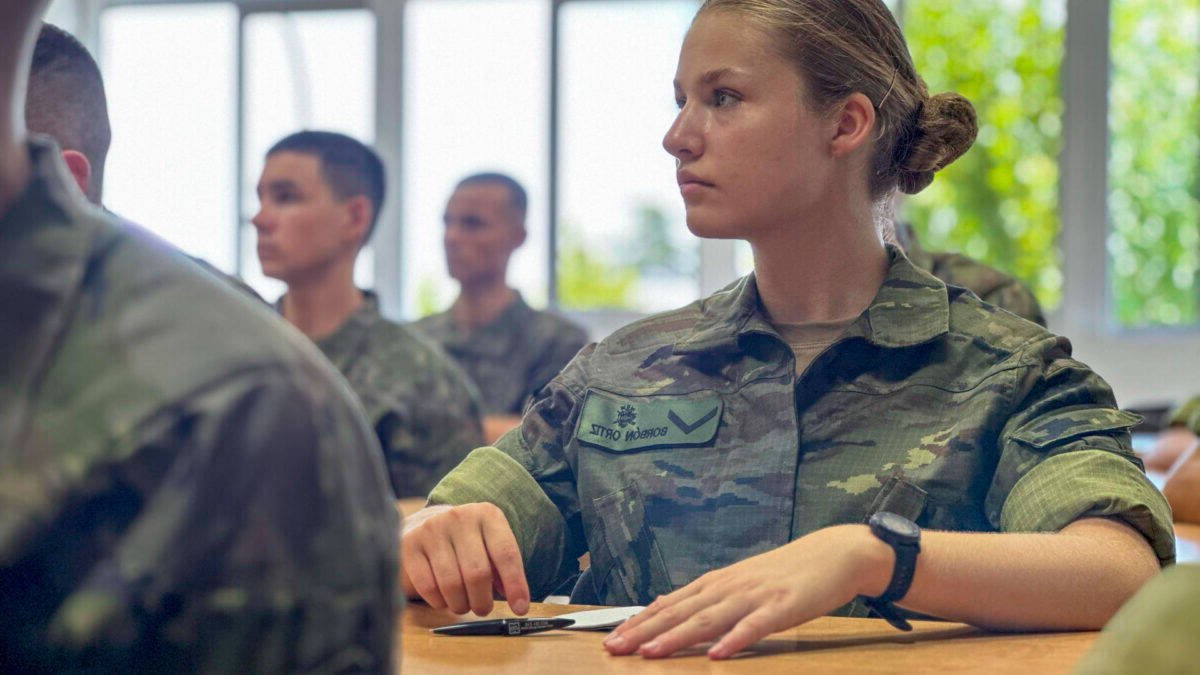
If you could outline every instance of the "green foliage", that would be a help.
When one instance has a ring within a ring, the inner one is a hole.
[[[594,252],[576,236],[571,236],[575,229],[568,224],[561,229],[565,236],[558,254],[558,300],[564,306],[579,310],[614,308],[628,308],[634,306],[634,293],[639,274],[635,267],[610,263],[604,256]]]
[[[1124,0],[1112,4],[1112,72],[1110,95],[1109,213],[1112,230],[1108,241],[1111,287],[1117,321],[1127,325],[1196,323],[1200,301],[1200,136],[1200,96],[1196,96],[1200,77],[1200,0]]]
[[[693,276],[697,273],[696,247],[678,244],[672,234],[672,225],[663,209],[652,203],[646,202],[637,205],[635,215],[638,233],[635,241],[630,242],[629,246],[638,253],[634,264],[641,273],[665,273],[680,276]],[[694,243],[694,238],[688,233],[686,237]]]
[[[427,276],[418,281],[416,293],[417,317],[424,317],[442,311],[448,306],[448,302],[444,302],[436,282]]]
[[[1061,147],[1062,100],[1059,86],[1065,35],[1065,1],[1057,0],[907,0],[903,27],[918,70],[928,83],[931,93],[956,90],[975,104],[981,125],[974,148],[938,175],[933,184],[908,204],[907,213],[928,249],[959,251],[1011,273],[1028,283],[1046,309],[1058,306],[1062,291],[1062,259],[1057,242],[1060,226],[1058,211],[1058,157]]]

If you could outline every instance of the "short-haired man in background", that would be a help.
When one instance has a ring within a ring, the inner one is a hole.
[[[461,284],[459,296],[449,310],[417,321],[416,326],[436,340],[467,371],[481,392],[485,414],[485,435],[489,443],[520,423],[519,416],[528,399],[562,370],[588,340],[585,330],[556,314],[532,309],[507,282],[507,269],[512,254],[526,239],[527,192],[510,176],[497,173],[481,173],[462,178],[449,200],[444,215],[444,245],[449,275]]]
[[[44,23],[36,41],[31,68],[25,110],[26,127],[31,131],[48,135],[54,138],[61,148],[64,162],[89,201],[95,204],[101,204],[104,168],[112,137],[103,82],[98,66],[82,44],[65,30]]]
[[[29,131],[49,135],[59,144],[64,163],[82,192],[92,204],[102,205],[103,184],[105,163],[111,143],[111,128],[107,108],[107,100],[100,70],[89,52],[74,36],[51,24],[43,24],[36,41],[27,89],[25,111],[26,127]],[[257,300],[261,300],[257,293],[238,277],[224,273],[206,261],[193,256],[194,261],[206,271],[224,280],[236,289]]]
[[[384,199],[384,168],[378,156],[362,143],[345,135],[321,131],[301,131],[279,141],[269,150],[257,189],[261,207],[252,220],[258,235],[257,251],[264,275],[285,281],[289,289],[276,305],[282,316],[311,338],[347,379],[364,406],[381,443],[396,497],[424,496],[442,476],[482,442],[479,407],[474,390],[464,374],[435,346],[409,329],[382,318],[375,294],[356,288],[352,275],[357,254],[371,235]]]
[[[0,23],[0,467],[0,672],[284,672],[350,669],[390,671],[393,659],[398,524],[373,436],[336,373],[281,321],[234,293],[165,243],[85,202],[52,141],[27,137],[21,115],[34,43],[47,0],[11,0]]]

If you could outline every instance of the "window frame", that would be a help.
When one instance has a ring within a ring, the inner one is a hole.
[[[1122,394],[1136,401],[1186,398],[1186,384],[1172,384],[1181,372],[1200,372],[1200,325],[1126,327],[1117,323],[1109,281],[1108,154],[1109,142],[1110,0],[1068,0],[1062,87],[1064,114],[1059,188],[1061,223],[1059,242],[1063,258],[1063,302],[1049,317],[1052,330],[1070,337],[1087,362],[1127,387]],[[93,49],[98,43],[99,14],[108,7],[226,1],[238,7],[243,19],[249,13],[339,9],[369,9],[376,14],[376,147],[391,168],[387,187],[392,198],[384,210],[376,243],[376,283],[384,313],[398,318],[411,308],[401,307],[403,251],[398,213],[404,197],[400,172],[403,96],[404,0],[71,0],[79,10],[78,35]],[[550,95],[549,128],[549,191],[544,207],[548,209],[548,284],[550,305],[557,306],[559,115],[560,10],[567,2],[604,2],[610,0],[545,0],[550,3],[551,60],[546,72]],[[701,240],[698,286],[700,297],[713,292],[736,277],[735,246],[731,241]],[[628,312],[571,312],[590,326],[602,329],[639,315]],[[241,100],[238,96],[238,160],[241,167]],[[892,0],[897,16],[903,16],[905,0]],[[242,76],[241,50],[239,45],[239,81]]]

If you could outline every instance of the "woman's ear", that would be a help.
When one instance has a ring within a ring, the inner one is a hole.
[[[838,123],[830,147],[834,157],[849,155],[871,141],[875,126],[875,109],[869,98],[860,92],[856,92],[847,97],[836,111]]]

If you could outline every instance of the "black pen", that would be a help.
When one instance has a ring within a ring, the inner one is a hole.
[[[507,619],[475,621],[453,624],[432,629],[432,632],[445,635],[467,636],[517,636],[564,628],[573,624],[574,620],[570,619],[548,618],[510,618]]]

